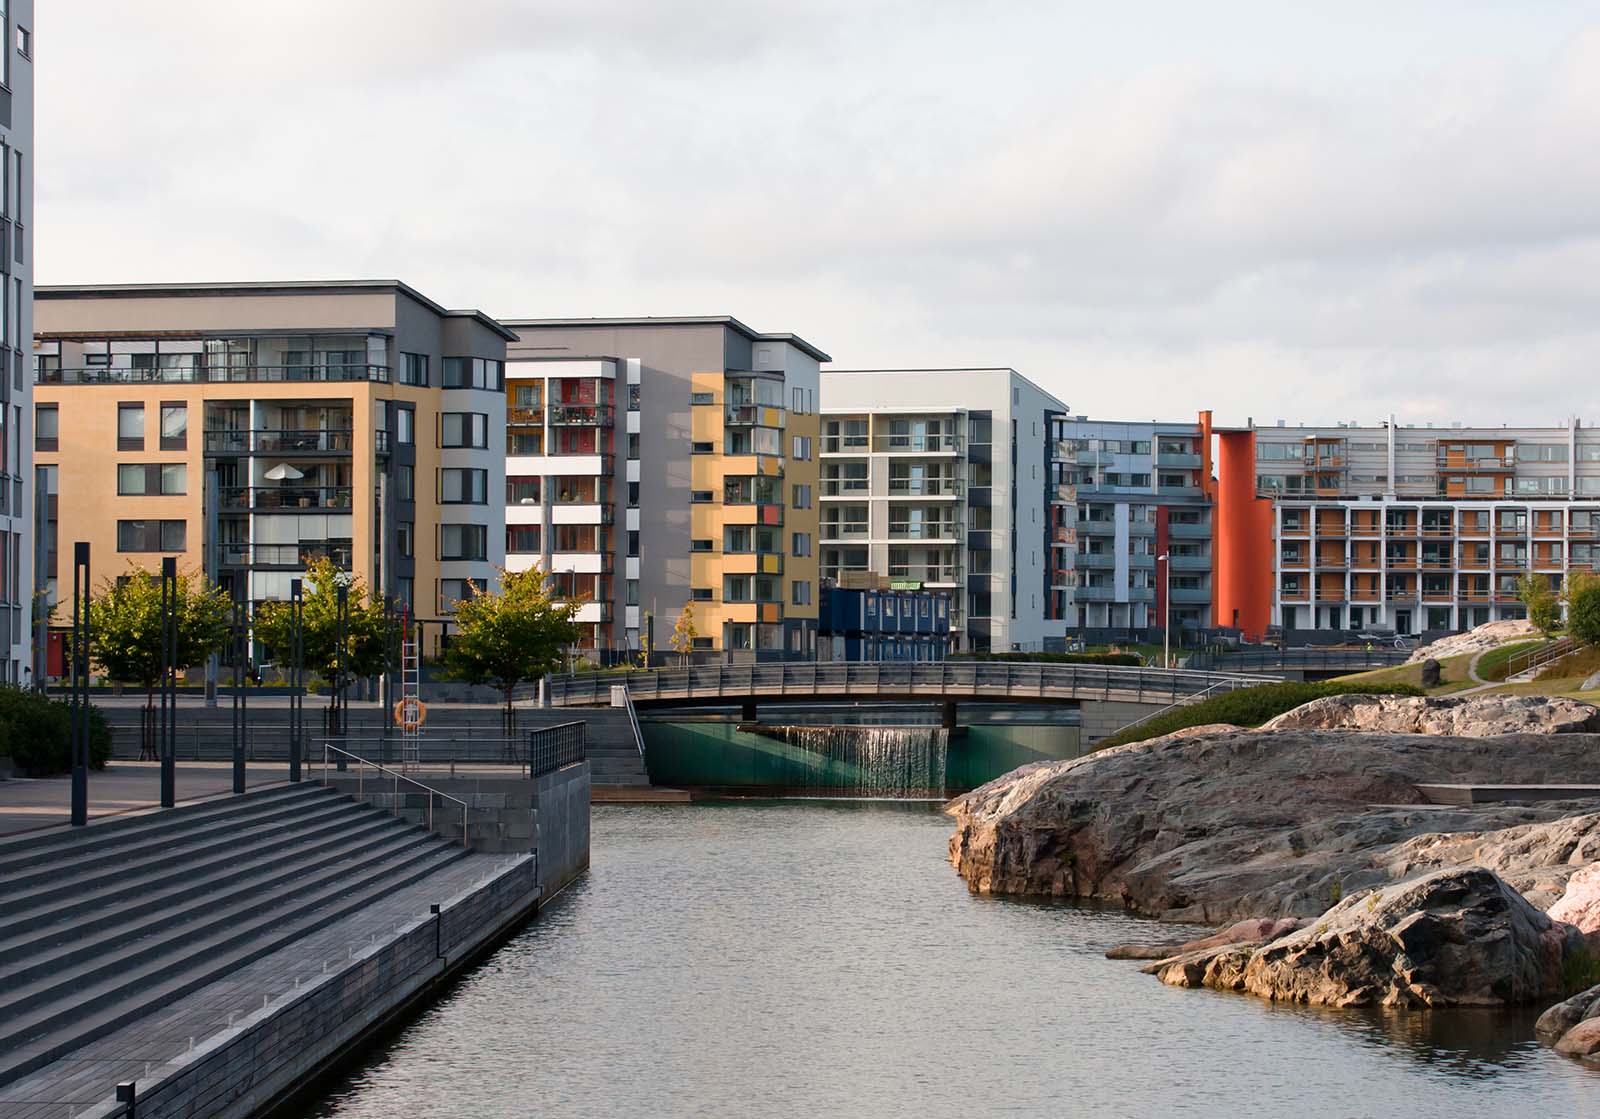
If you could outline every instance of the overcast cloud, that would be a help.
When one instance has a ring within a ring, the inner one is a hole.
[[[283,0],[269,5],[200,0],[50,0],[38,25],[37,279],[42,283],[400,277],[442,302],[508,317],[729,313],[762,330],[797,332],[833,354],[839,367],[1012,365],[1084,413],[1106,418],[1180,418],[1212,406],[1223,422],[1378,420],[1553,423],[1572,413],[1600,422],[1592,394],[1600,357],[1600,3],[1472,0],[1316,4],[1126,0],[1120,4],[992,0],[582,0]]]

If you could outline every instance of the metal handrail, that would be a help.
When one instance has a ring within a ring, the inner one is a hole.
[[[371,766],[380,773],[392,777],[395,816],[400,816],[399,785],[402,781],[428,793],[428,829],[433,832],[433,797],[437,796],[460,806],[462,817],[462,843],[464,847],[470,847],[467,819],[469,807],[468,803],[380,764],[325,742],[321,770],[319,776],[321,785],[328,786],[328,766],[330,752],[358,762],[360,766],[357,772],[357,800],[363,800],[365,767]]]
[[[1507,660],[1507,678],[1509,679],[1525,672],[1535,670],[1570,653],[1578,644],[1572,637],[1563,637],[1551,643],[1513,656]]]
[[[642,732],[638,719],[636,709],[629,691],[625,685],[623,689],[624,705],[641,762],[645,762],[645,753]]]
[[[569,674],[549,678],[549,702],[558,706],[608,704],[611,685],[627,687],[632,701],[708,699],[765,695],[869,694],[874,691],[925,692],[933,697],[970,690],[973,695],[1026,696],[1041,698],[1106,698],[1112,693],[1133,694],[1137,701],[1169,701],[1218,687],[1228,689],[1278,682],[1274,677],[1262,675],[1088,665],[1062,665],[1034,662],[789,662],[676,667],[615,673]]]

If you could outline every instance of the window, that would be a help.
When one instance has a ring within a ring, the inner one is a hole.
[[[439,472],[439,501],[443,504],[487,504],[487,469],[465,468],[442,468]]]
[[[629,530],[626,535],[626,556],[637,558],[640,554],[640,533],[636,530]]]
[[[41,451],[54,451],[58,449],[58,431],[59,415],[57,405],[40,405],[35,408],[35,449]]]
[[[792,534],[791,554],[796,557],[806,557],[812,555],[812,542],[810,533],[796,532]]]
[[[691,552],[710,552],[714,550],[714,541],[710,539],[691,539]]]
[[[626,407],[627,411],[640,411],[641,387],[639,384],[635,383],[627,386],[628,393]]]
[[[182,552],[186,550],[186,520],[118,520],[117,525],[118,552]]]
[[[28,28],[18,25],[16,29],[16,50],[24,58],[31,58],[31,33]]]
[[[409,558],[414,556],[414,536],[415,526],[413,521],[396,521],[396,545],[397,553],[400,557]]]
[[[397,444],[413,444],[415,419],[414,410],[409,408],[397,408],[395,415],[395,440]]]
[[[424,354],[402,352],[398,381],[402,384],[426,387],[429,383],[429,356]]]
[[[445,357],[442,366],[442,387],[449,389],[480,389],[499,392],[503,390],[503,362],[493,359]]]
[[[698,587],[693,587],[691,590],[691,598],[695,601],[712,601],[713,597],[713,593],[710,588]]]
[[[640,490],[640,482],[627,482],[627,506],[635,508],[639,506]]]
[[[691,492],[691,503],[712,503],[715,499],[714,491],[702,491],[696,490]]]
[[[792,457],[797,460],[809,460],[812,455],[812,439],[808,436],[794,436],[792,440]]]
[[[187,465],[182,463],[172,464],[118,464],[118,494],[125,495],[169,496],[186,494],[187,490]]]
[[[811,604],[811,584],[809,580],[795,580],[791,586],[792,593],[791,604],[797,606],[806,606]]]
[[[397,501],[406,502],[414,501],[414,466],[407,464],[397,464],[394,469],[395,496]]]
[[[804,410],[804,389],[800,387],[793,387],[791,394],[792,399],[790,411],[795,414],[803,414]]]
[[[715,405],[715,394],[711,392],[692,392],[690,401],[691,405]]]
[[[710,454],[715,453],[715,447],[713,442],[692,442],[691,454]]]
[[[812,501],[812,487],[808,484],[795,484],[792,488],[792,498],[791,507],[797,509],[806,509],[811,507]]]
[[[488,444],[488,414],[447,412],[440,415],[440,446],[446,448],[486,448]]]
[[[160,449],[164,451],[187,449],[187,404],[179,403],[164,403],[160,405]]]
[[[640,456],[640,436],[636,433],[632,433],[628,435],[627,444],[627,452],[626,457],[630,459],[638,459]]]
[[[541,540],[541,525],[509,525],[507,529],[506,551],[511,554],[537,554],[542,551]]]
[[[438,580],[438,608],[441,613],[453,613],[457,604],[471,597],[474,593],[483,590],[484,580],[468,578],[456,578]]]
[[[440,560],[480,561],[487,558],[487,527],[483,525],[463,524],[442,524],[440,528]]]
[[[118,450],[144,450],[144,405],[140,403],[135,404],[123,403],[118,405]]]

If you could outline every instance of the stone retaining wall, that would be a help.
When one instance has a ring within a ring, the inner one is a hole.
[[[521,859],[479,887],[444,902],[440,917],[419,918],[355,957],[342,969],[322,975],[204,1042],[174,1062],[179,1068],[154,1081],[140,1081],[137,1119],[248,1119],[306,1084],[416,998],[534,911],[537,899],[536,860]],[[85,1118],[126,1116],[125,1105],[109,1103],[79,1112]]]

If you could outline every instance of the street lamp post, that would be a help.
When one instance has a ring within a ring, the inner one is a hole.
[[[291,782],[300,782],[301,776],[304,711],[304,685],[303,584],[301,579],[291,579],[290,617],[291,635],[290,639],[291,653],[290,676],[290,735],[289,750]]]
[[[1158,555],[1157,560],[1164,564],[1162,610],[1163,634],[1163,664],[1165,668],[1171,669],[1170,652],[1170,626],[1171,612],[1170,589],[1170,551]]]

